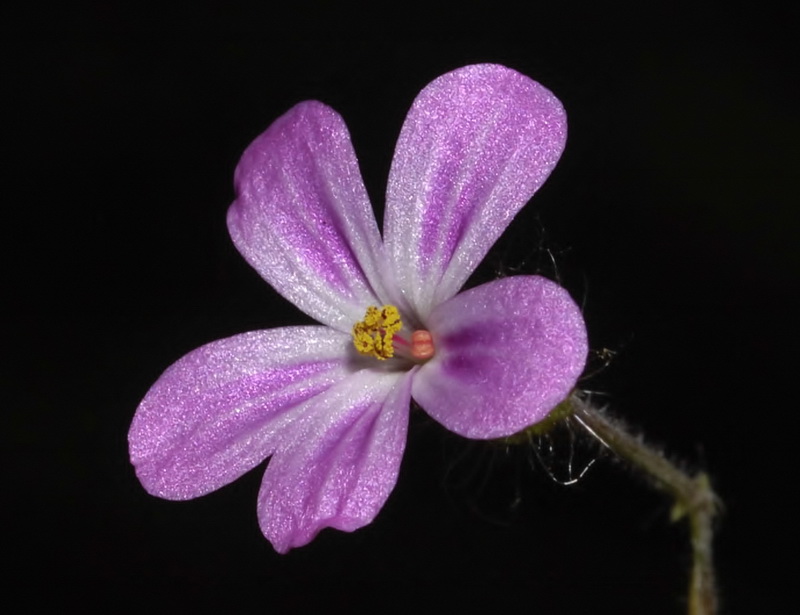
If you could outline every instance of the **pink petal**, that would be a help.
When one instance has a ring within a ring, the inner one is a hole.
[[[388,184],[384,239],[401,288],[407,293],[422,321],[433,307],[454,295],[515,215],[543,183],[559,159],[566,140],[566,117],[560,102],[550,91],[518,72],[499,65],[482,64],[464,67],[437,78],[418,95],[406,119],[396,147]]]
[[[378,513],[395,485],[405,444],[409,410],[412,372],[381,372],[364,369],[307,404],[306,413],[291,426],[291,437],[284,441],[269,463],[259,495],[258,513],[262,531],[279,553],[307,544],[322,529],[328,526],[349,532],[370,523]]]
[[[140,481],[149,493],[168,499],[190,499],[212,491],[232,481],[261,462],[278,447],[287,423],[292,421],[299,406],[349,376],[354,370],[345,357],[352,344],[348,336],[325,327],[292,327],[246,333],[211,343],[188,354],[171,366],[151,388],[138,408],[129,432],[130,455]]]
[[[587,353],[587,334],[580,310],[563,288],[544,278],[536,276],[516,276],[495,281],[461,293],[435,309],[428,320],[436,348],[436,355],[418,371],[413,383],[412,396],[427,412],[448,429],[466,437],[483,439],[510,435],[538,422],[570,393],[583,369]]]
[[[236,247],[263,278],[285,297],[318,321],[346,332],[362,317],[367,306],[381,303],[376,297],[384,297],[381,280],[387,279],[384,250],[345,123],[336,112],[319,102],[309,101],[297,105],[277,120],[246,149],[235,172],[237,198],[228,211],[228,228]]]

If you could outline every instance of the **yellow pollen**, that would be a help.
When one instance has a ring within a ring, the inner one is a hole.
[[[368,307],[363,320],[355,324],[353,328],[353,338],[354,344],[359,353],[382,360],[390,358],[394,355],[393,338],[394,334],[401,329],[402,325],[398,309],[391,305],[386,305],[379,309],[374,306]]]

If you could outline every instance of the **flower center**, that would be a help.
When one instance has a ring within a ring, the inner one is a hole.
[[[394,347],[393,342],[394,334],[402,328],[399,311],[395,306],[386,305],[379,309],[374,306],[368,306],[364,319],[356,323],[353,328],[353,336],[354,344],[359,353],[382,360],[394,357]]]
[[[417,361],[425,361],[434,355],[434,343],[430,332],[423,330],[416,330],[412,333],[410,342],[397,334],[403,326],[398,308],[391,305],[385,305],[379,309],[374,306],[368,307],[363,320],[358,322],[354,325],[352,334],[355,347],[360,354],[381,360],[385,360],[395,356],[395,341],[398,345],[398,355]]]

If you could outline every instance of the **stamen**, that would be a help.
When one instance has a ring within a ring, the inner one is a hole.
[[[354,344],[359,353],[381,360],[385,360],[394,356],[393,338],[395,333],[401,329],[402,325],[398,309],[391,305],[386,305],[379,309],[374,306],[368,307],[363,320],[355,324],[353,328],[353,336]]]

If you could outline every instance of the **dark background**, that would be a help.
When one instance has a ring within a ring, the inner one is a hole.
[[[403,6],[347,12],[327,4],[215,8],[191,3],[149,10],[99,2],[54,9],[41,5],[2,17],[5,113],[3,146],[5,300],[12,310],[3,378],[8,392],[4,503],[12,519],[5,532],[15,585],[24,597],[116,609],[287,612],[409,612],[429,608],[465,612],[682,614],[689,557],[685,528],[668,523],[669,503],[627,470],[602,456],[578,484],[567,488],[548,479],[533,450],[462,441],[420,414],[414,416],[398,485],[375,523],[351,535],[326,529],[312,544],[280,557],[256,527],[255,501],[263,466],[215,494],[184,504],[157,500],[142,491],[127,460],[126,432],[139,400],[168,364],[203,343],[240,332],[309,321],[259,279],[232,247],[224,223],[236,161],[248,143],[294,103],[316,97],[338,110],[348,123],[370,195],[379,210],[396,137],[409,104],[424,85],[444,72],[474,62],[501,62],[543,83],[563,101],[571,126],[566,152],[555,172],[475,274],[475,283],[519,271],[555,274],[584,306],[592,349],[615,351],[613,361],[583,385],[603,393],[613,412],[689,467],[709,471],[725,504],[715,548],[725,613],[785,612],[794,588],[782,555],[795,555],[795,394],[798,257],[796,172],[800,131],[796,67],[790,66],[798,10],[697,7],[689,14],[666,3],[633,10],[533,2],[515,11],[494,3],[466,3],[449,12]],[[581,460],[598,452],[585,436],[574,445]]]

